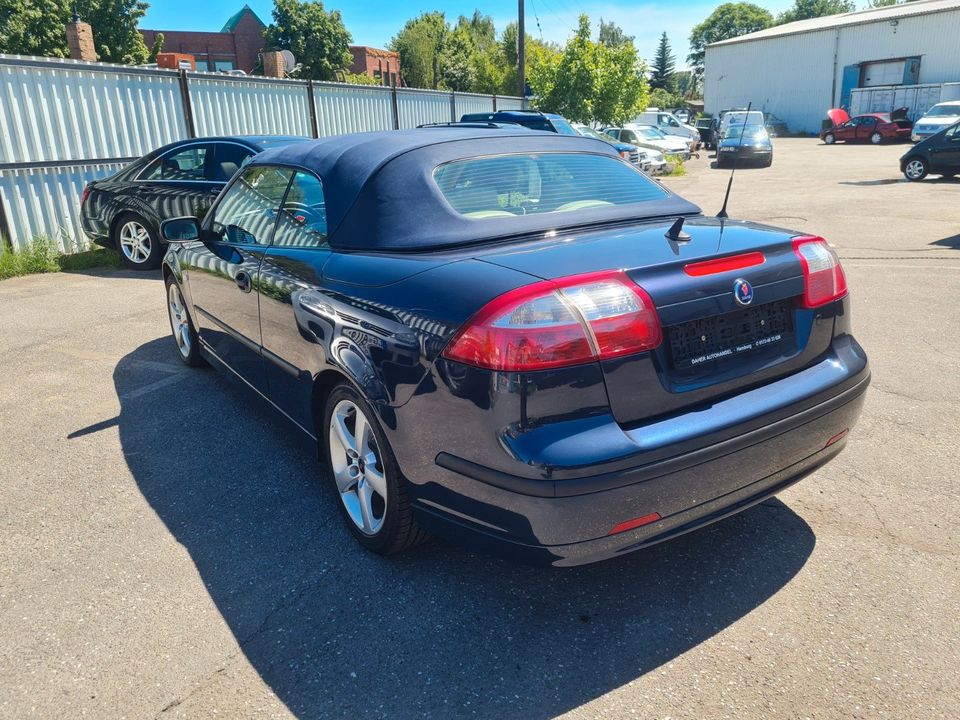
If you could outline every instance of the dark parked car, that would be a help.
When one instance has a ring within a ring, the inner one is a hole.
[[[202,222],[190,217],[165,221],[161,231],[172,244],[163,265],[170,321],[180,359],[192,366],[206,359],[260,393],[316,442],[347,525],[360,544],[381,554],[405,549],[432,532],[534,562],[570,565],[614,557],[681,534],[758,503],[814,471],[840,452],[860,413],[869,378],[867,358],[851,333],[846,280],[836,255],[823,238],[709,216],[644,175],[603,141],[519,130],[448,127],[333,137],[263,152],[234,177]]]
[[[273,136],[235,136],[191,139],[166,145],[142,157],[111,177],[89,183],[84,190],[81,202],[81,220],[84,231],[95,243],[117,250],[127,266],[137,269],[152,269],[159,266],[166,246],[159,235],[159,224],[163,219],[187,215],[202,216],[236,171],[253,156],[267,148],[307,140],[301,137]]]
[[[709,117],[705,117],[695,120],[695,126],[699,133],[702,145],[707,149],[711,149],[713,146],[713,119]]]
[[[767,168],[772,164],[773,156],[773,146],[765,127],[761,125],[740,125],[727,128],[719,144],[716,155],[716,164],[718,168],[735,163],[744,164],[748,162],[758,163]]]
[[[821,130],[820,136],[824,143],[829,145],[839,141],[868,141],[874,144],[879,144],[885,141],[908,140],[911,134],[912,123],[904,117],[895,117],[884,113],[874,113],[859,115],[852,118],[841,108],[835,108],[826,112],[832,124]]]
[[[461,117],[461,122],[467,122],[488,121],[500,123],[511,123],[523,126],[530,129],[552,132],[563,135],[577,136],[579,134],[565,118],[555,113],[549,113],[533,110],[504,110],[493,113],[478,113],[466,114]]]
[[[948,178],[960,174],[960,123],[957,123],[914,145],[900,160],[900,169],[908,180],[915,181],[923,180],[928,174],[938,174]]]

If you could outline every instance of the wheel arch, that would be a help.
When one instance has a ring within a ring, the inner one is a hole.
[[[317,449],[319,454],[325,442],[323,429],[324,415],[327,400],[335,387],[341,384],[347,384],[365,400],[371,406],[385,430],[396,426],[393,408],[388,405],[378,401],[365,390],[362,382],[357,378],[350,375],[345,368],[328,368],[317,373],[313,381],[311,391],[311,411],[314,435],[317,439]]]

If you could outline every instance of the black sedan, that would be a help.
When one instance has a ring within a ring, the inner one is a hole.
[[[900,160],[900,170],[909,181],[921,181],[929,174],[941,175],[950,178],[960,175],[960,122],[948,127],[916,144]]]
[[[741,126],[732,126],[725,131],[716,149],[716,163],[718,168],[734,164],[742,165],[748,163],[757,163],[764,167],[772,166],[773,156],[773,148],[772,143],[765,127],[759,125]]]
[[[315,442],[347,526],[365,548],[384,554],[402,550],[434,533],[533,562],[573,565],[622,555],[702,526],[769,498],[839,454],[859,416],[869,380],[868,360],[851,333],[847,284],[836,254],[823,239],[750,223],[710,218],[636,169],[604,141],[528,131],[453,126],[335,137],[263,152],[237,174],[202,222],[190,217],[165,221],[161,230],[171,246],[162,265],[170,322],[179,357],[189,366],[208,361],[258,392]]]
[[[301,137],[273,136],[235,136],[192,139],[169,144],[145,155],[111,177],[88,183],[81,199],[81,221],[84,231],[95,243],[117,250],[128,268],[151,269],[159,267],[165,248],[158,231],[160,222],[167,218],[188,215],[202,218],[216,197],[237,170],[256,154],[268,148],[306,140]]]

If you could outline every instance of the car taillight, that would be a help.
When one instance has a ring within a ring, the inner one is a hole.
[[[799,236],[792,239],[793,248],[803,267],[805,288],[802,305],[807,308],[814,308],[841,298],[847,294],[846,279],[838,257],[822,237],[810,236]]]
[[[90,186],[85,186],[82,192],[80,203],[81,208],[87,199],[90,191]]]
[[[603,271],[536,283],[510,291],[488,303],[460,330],[442,354],[448,359],[484,368],[505,371],[529,371],[573,365],[651,350],[661,343],[663,333],[651,298],[622,271]]]

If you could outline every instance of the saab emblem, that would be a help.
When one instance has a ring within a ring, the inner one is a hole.
[[[749,282],[743,279],[737,279],[734,283],[733,288],[735,301],[742,306],[746,306],[752,303],[754,296],[754,291]]]

